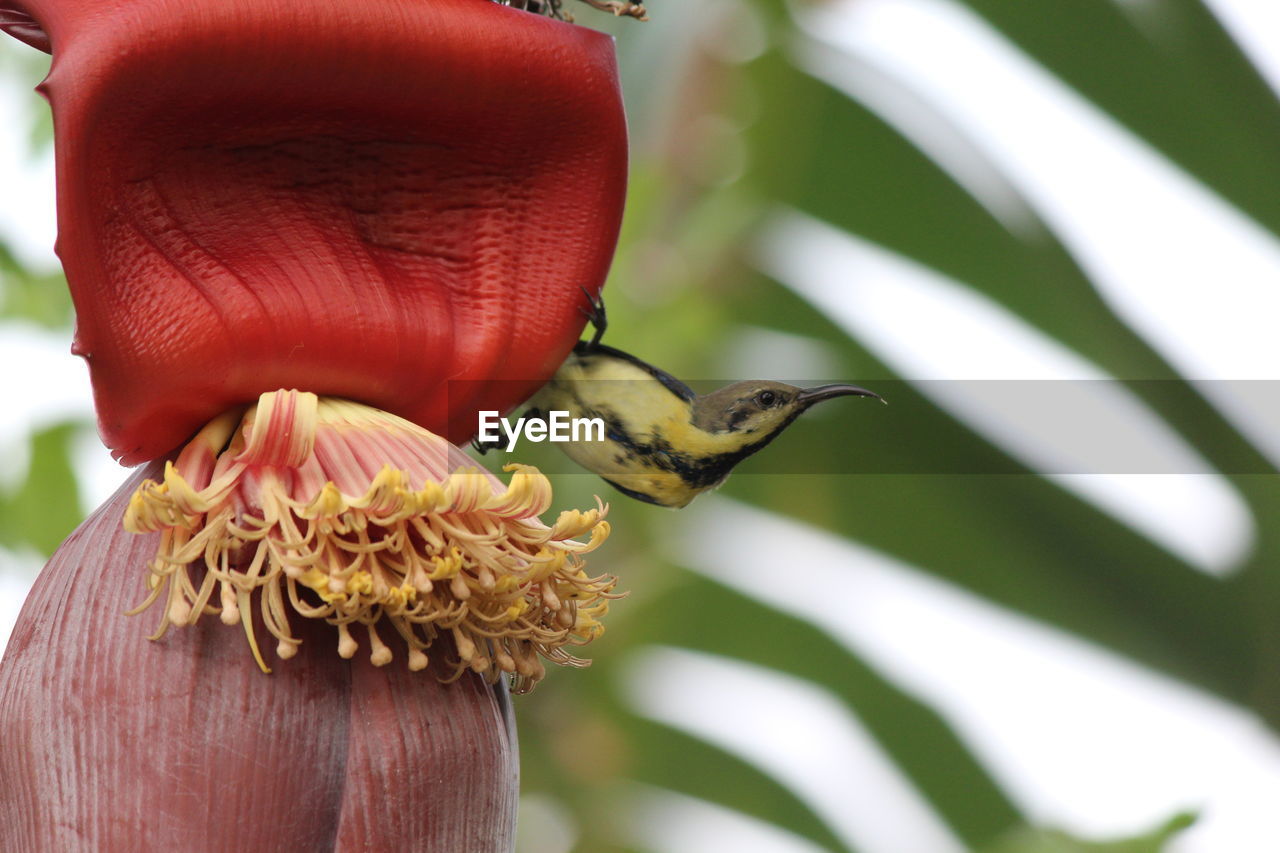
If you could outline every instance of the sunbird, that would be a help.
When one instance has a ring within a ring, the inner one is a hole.
[[[601,419],[605,426],[603,440],[569,440],[556,443],[574,462],[595,473],[630,498],[670,508],[684,508],[697,496],[722,484],[737,465],[772,441],[801,414],[814,404],[846,395],[884,399],[870,390],[848,384],[829,384],[807,389],[770,380],[746,380],[701,396],[673,375],[628,353],[599,343],[607,324],[603,302],[588,295],[592,310],[585,312],[596,330],[591,340],[579,341],[549,382],[531,398],[525,419],[546,419],[550,411],[565,411],[571,419]],[[495,444],[475,443],[482,454]]]

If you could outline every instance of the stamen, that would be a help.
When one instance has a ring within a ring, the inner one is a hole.
[[[385,665],[391,661],[393,657],[392,651],[383,643],[372,623],[365,626],[368,631],[371,646],[372,650],[370,659],[374,666],[381,666]]]
[[[358,644],[351,636],[349,630],[349,623],[343,622],[338,624],[339,638],[338,650],[339,656],[345,659],[351,659],[354,655],[358,648]]]
[[[376,627],[388,622],[406,643],[408,669],[418,672],[428,667],[427,651],[443,633],[452,643],[450,680],[468,669],[495,679],[513,673],[516,690],[529,690],[545,672],[538,656],[573,667],[587,664],[563,651],[566,645],[582,645],[599,635],[615,582],[610,576],[588,577],[581,558],[608,537],[607,506],[562,512],[550,528],[537,518],[551,506],[551,484],[535,469],[514,464],[509,486],[473,467],[466,456],[439,437],[392,415],[353,403],[295,391],[265,393],[256,407],[213,420],[166,468],[163,483],[145,482],[131,499],[124,526],[135,533],[161,531],[158,553],[149,568],[146,597],[135,613],[163,598],[165,608],[153,640],[174,626],[193,624],[204,614],[218,613],[223,624],[240,624],[257,665],[269,673],[254,633],[254,609],[276,641],[276,656],[293,658],[301,641],[292,636],[288,613],[336,625],[339,656],[351,659],[359,648],[350,625],[366,625],[372,663],[382,667],[395,657]]]

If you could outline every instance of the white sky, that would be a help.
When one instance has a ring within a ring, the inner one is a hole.
[[[1204,0],[1206,6],[1210,8],[1245,51],[1253,63],[1276,92],[1280,94],[1280,51],[1277,44],[1280,38],[1280,4],[1255,0]]]
[[[888,251],[795,212],[779,213],[757,250],[764,270],[808,299],[904,377],[913,377],[921,391],[1029,466],[1100,507],[1203,570],[1221,574],[1233,570],[1253,545],[1254,526],[1247,507],[1231,486],[1134,395],[1110,379],[1102,370],[976,291]],[[1053,386],[1006,385],[986,380],[1037,380]],[[1142,474],[1114,474],[1120,461],[1135,465]]]
[[[938,707],[1030,815],[1084,835],[1103,836],[1146,829],[1181,808],[1203,806],[1205,819],[1176,845],[1180,853],[1280,850],[1280,826],[1271,807],[1280,797],[1280,753],[1275,738],[1247,713],[967,594],[874,552],[713,497],[678,517],[699,531],[676,546],[679,557],[697,569],[815,621],[905,689]],[[1280,377],[1273,325],[1280,312],[1280,248],[1273,238],[1055,81],[957,4],[943,0],[837,0],[795,49],[803,66],[866,101],[921,144],[1013,229],[1026,227],[1030,208],[1062,235],[1116,311],[1189,376],[1199,378]],[[943,853],[960,848],[850,714],[814,686],[676,648],[640,652],[632,667],[628,693],[642,712],[731,747],[794,786],[838,833],[872,853]],[[760,262],[907,375],[926,380],[961,374],[994,378],[1030,369],[1094,377],[1097,369],[974,294],[869,244],[784,212]],[[1062,483],[1206,572],[1228,572],[1251,547],[1254,522],[1228,483],[1212,474],[1184,477]],[[4,399],[23,403],[0,411],[0,464],[21,465],[20,436],[54,419],[91,412],[85,371],[67,351],[70,337],[11,323],[0,327],[0,364],[23,366],[0,373]],[[32,164],[22,155],[29,98],[0,87],[0,232],[34,264],[52,263],[52,172],[47,160]],[[755,839],[754,851],[803,853],[812,847],[709,804],[648,790],[637,795],[667,820],[641,821],[632,832],[655,851],[707,851],[726,838]],[[1274,82],[1280,78],[1280,5],[1249,0],[1212,0]],[[1184,467],[1204,463],[1132,399],[1098,400],[1099,417],[1122,412],[1117,427],[1159,444]],[[802,551],[814,574],[859,589],[851,602],[790,598],[776,582],[777,565],[795,564]],[[824,354],[800,341],[757,330],[744,350],[779,354],[773,365],[820,372]],[[15,615],[31,558],[0,552],[0,646]],[[1017,445],[1013,433],[962,400],[938,398],[994,441],[1033,461],[1061,448]],[[90,500],[96,504],[124,474],[87,440],[78,453]],[[1239,423],[1280,459],[1280,430],[1247,401],[1223,400]],[[869,779],[884,796],[861,809],[834,795]],[[565,835],[553,804],[539,804],[549,834]],[[962,345],[936,318],[964,316]],[[851,267],[862,271],[858,292],[847,287]],[[742,703],[742,696],[776,696],[775,702]]]
[[[671,543],[672,558],[768,604],[815,622],[902,688],[940,710],[1015,801],[1036,819],[1098,839],[1143,831],[1185,808],[1204,807],[1205,814],[1180,851],[1274,852],[1280,839],[1280,817],[1271,806],[1280,795],[1280,744],[1250,713],[1145,669],[1079,639],[1006,610],[874,550],[722,498],[697,503],[679,517],[683,534]],[[876,852],[949,850],[942,843],[895,845],[891,835],[914,804],[907,779],[885,780],[882,759],[865,748],[857,721],[810,697],[744,709],[740,697],[778,695],[777,680],[730,662],[667,656],[659,668],[642,657],[637,665],[649,715],[701,735],[720,721],[719,738],[739,738],[746,756],[765,750],[761,766],[782,765],[779,775],[817,779],[806,791],[820,807],[824,792],[848,790],[848,778],[876,778],[874,804],[857,814],[859,849]],[[785,736],[763,737],[772,725],[828,746],[829,775],[814,774],[813,765],[825,756],[792,747]],[[704,673],[714,669],[732,671],[736,688],[727,691]],[[780,583],[779,566],[804,567],[802,580]]]
[[[1006,187],[973,176],[991,173],[972,162],[983,158],[995,164],[1068,246],[1111,307],[1190,380],[1272,379],[1280,375],[1280,352],[1273,345],[1272,318],[1280,315],[1280,241],[1163,158],[1018,51],[971,12],[951,0],[839,0],[811,18],[810,34],[829,49],[814,52],[807,64],[841,88],[856,90],[867,74],[849,74],[850,64],[830,60],[832,47],[907,88],[940,119],[954,126],[971,147],[947,146],[948,155],[940,158],[969,186],[982,185],[978,198],[1004,197]],[[1238,386],[1206,382],[1203,389],[1272,459],[1280,459],[1280,411],[1240,395]],[[1242,22],[1247,14],[1255,51],[1270,37],[1275,55],[1275,12],[1246,12],[1242,3],[1230,4]],[[905,114],[884,115],[905,128],[916,125]]]
[[[8,244],[26,264],[41,270],[57,269],[58,262],[52,248],[56,234],[53,186],[53,159],[51,150],[34,154],[27,151],[32,108],[44,108],[33,93],[22,91],[13,85],[11,74],[0,88],[0,164],[3,168],[0,181],[0,233],[4,233]],[[4,36],[0,51],[11,53],[28,50]]]

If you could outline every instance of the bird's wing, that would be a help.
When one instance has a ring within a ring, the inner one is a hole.
[[[688,402],[692,402],[698,395],[679,379],[655,366],[621,350],[602,344],[592,344],[588,341],[580,341],[574,348],[574,353],[584,358],[594,354],[601,354],[626,361],[650,375],[675,395]]]

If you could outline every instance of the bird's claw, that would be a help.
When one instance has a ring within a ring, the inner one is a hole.
[[[607,317],[603,297],[599,294],[593,295],[584,287],[579,286],[588,301],[589,307],[580,309],[594,328],[594,333],[587,347],[593,349],[598,345],[608,325]]]
[[[609,12],[618,17],[628,16],[641,21],[648,21],[647,13],[643,3],[633,2],[629,0],[582,0],[587,4],[599,10]]]

